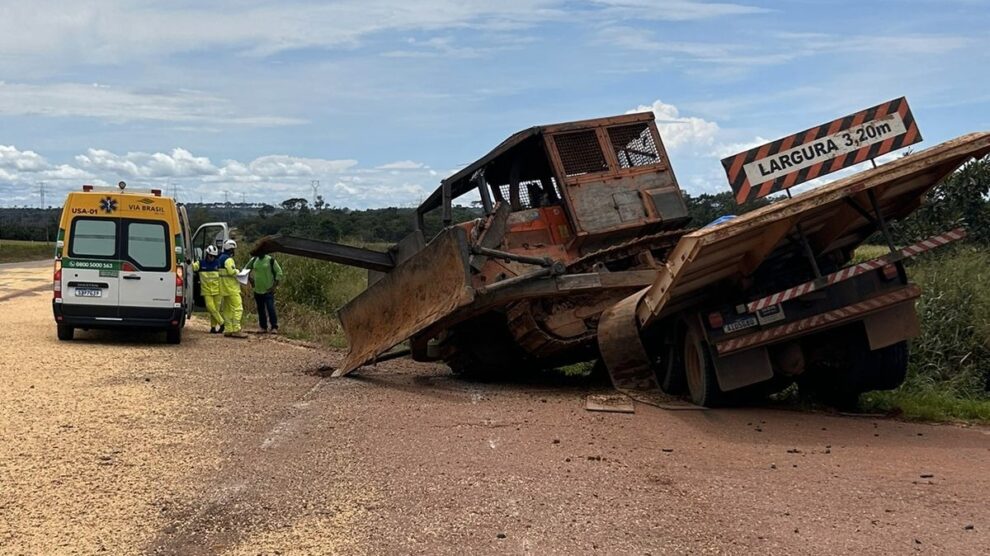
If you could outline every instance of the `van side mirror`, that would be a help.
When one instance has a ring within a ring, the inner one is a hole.
[[[55,244],[56,249],[61,250],[64,246],[64,240],[57,240]]]

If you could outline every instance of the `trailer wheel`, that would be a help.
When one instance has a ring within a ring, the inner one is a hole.
[[[61,324],[57,324],[57,336],[60,341],[69,341],[73,340],[74,334],[74,328],[71,326]]]
[[[686,324],[683,345],[682,357],[688,393],[692,402],[698,405],[706,407],[717,407],[722,401],[722,393],[718,386],[713,363],[703,334],[697,325],[689,320]]]

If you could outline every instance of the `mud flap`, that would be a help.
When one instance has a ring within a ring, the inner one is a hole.
[[[870,349],[875,350],[890,346],[905,340],[920,336],[920,322],[915,306],[915,300],[896,305],[886,310],[868,316],[863,320]]]
[[[339,317],[348,340],[349,351],[342,365],[332,374],[336,377],[348,374],[430,325],[472,302],[476,293],[471,287],[466,234],[461,228],[454,227],[444,231],[415,256],[401,263],[340,310]]]
[[[771,379],[774,375],[768,352],[766,347],[759,347],[721,357],[717,356],[714,350],[712,350],[716,376],[719,387],[723,392],[728,392]]]

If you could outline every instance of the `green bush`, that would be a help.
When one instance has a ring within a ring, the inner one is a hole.
[[[275,257],[285,272],[285,279],[276,292],[276,304],[281,332],[291,337],[314,341],[339,348],[346,347],[346,340],[336,315],[337,311],[362,291],[367,285],[367,270],[312,259],[276,253]],[[246,319],[250,322],[256,322],[257,316],[253,297],[249,293],[245,298]]]
[[[969,241],[985,245],[990,244],[990,156],[971,161],[945,178],[927,194],[923,205],[904,220],[893,227],[898,240],[905,243],[918,238],[928,237],[956,227],[960,222],[965,223],[969,231]]]
[[[922,323],[922,335],[912,343],[911,364],[907,381],[904,388],[917,391],[936,389],[963,398],[985,397],[987,376],[990,371],[990,252],[975,246],[965,245],[931,254],[909,266],[909,276],[924,290],[917,309]]]
[[[911,262],[908,268],[909,277],[923,289],[917,308],[921,324],[921,335],[912,341],[908,374],[904,384],[896,391],[867,393],[861,400],[865,410],[892,412],[908,418],[928,420],[943,420],[956,419],[990,421],[990,394],[986,391],[990,370],[990,252],[972,243],[930,253]]]

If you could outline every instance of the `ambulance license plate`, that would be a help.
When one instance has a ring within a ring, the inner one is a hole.
[[[75,295],[78,297],[102,297],[102,289],[75,288]]]

